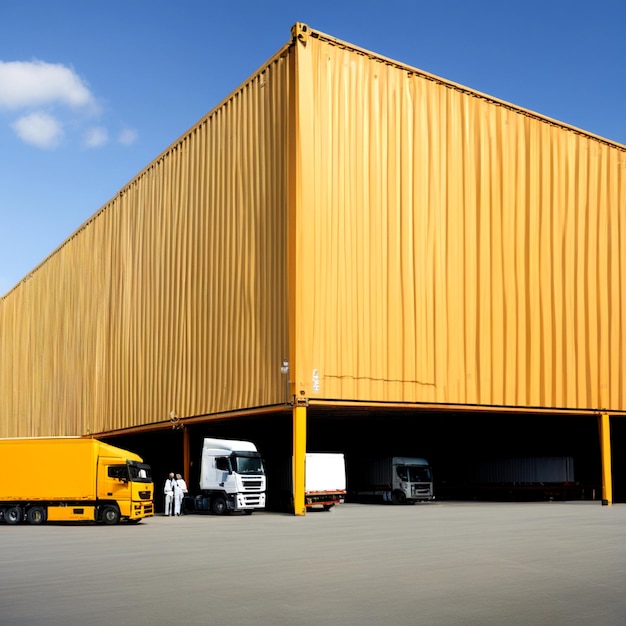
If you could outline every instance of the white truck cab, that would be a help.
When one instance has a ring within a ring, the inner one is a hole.
[[[200,485],[200,495],[186,499],[195,511],[210,511],[216,514],[223,514],[229,511],[251,514],[255,509],[265,509],[266,489],[266,477],[262,458],[254,443],[246,441],[210,438],[204,438],[201,460]]]
[[[433,479],[430,465],[426,458],[395,456],[371,459],[366,462],[358,479],[361,486],[354,492],[357,497],[372,497],[396,504],[413,504],[420,501],[430,501],[434,499]]]
[[[412,457],[394,457],[391,459],[392,469],[391,492],[387,497],[392,503],[399,504],[432,500],[434,496],[431,469],[427,459]]]

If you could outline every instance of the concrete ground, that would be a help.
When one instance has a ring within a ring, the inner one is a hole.
[[[103,526],[89,525],[0,526],[0,625],[200,624],[219,625],[369,625],[422,624],[430,626],[483,625],[609,626],[626,624],[626,505],[603,507],[598,503],[444,503],[407,506],[342,504],[330,512],[319,511],[300,517],[263,512],[248,516],[190,515],[178,518],[158,516],[136,525]]]

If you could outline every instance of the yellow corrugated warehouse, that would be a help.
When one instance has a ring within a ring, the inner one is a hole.
[[[0,437],[99,434],[166,425],[173,414],[180,422],[284,409],[286,376],[293,419],[297,482],[302,475],[307,408],[322,403],[494,410],[544,410],[598,414],[605,470],[609,466],[608,415],[626,415],[626,280],[621,260],[626,250],[626,147],[355,47],[296,23],[291,40],[240,87],[140,173],[0,302]],[[610,473],[605,471],[605,494],[610,501]],[[289,375],[279,372],[283,359],[288,359]]]

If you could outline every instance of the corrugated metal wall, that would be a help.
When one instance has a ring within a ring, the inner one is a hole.
[[[289,60],[286,49],[278,53],[266,66],[149,166],[7,296],[0,301],[0,436],[79,435],[168,421],[171,410],[181,418],[284,402],[284,385],[279,368],[287,349],[287,179]]]
[[[298,44],[299,127],[303,178],[297,238],[299,275],[307,284],[297,292],[297,392],[312,398],[508,406],[626,409],[626,327],[624,317],[626,309],[626,154],[623,148],[427,75],[313,33]]]
[[[295,29],[296,37],[246,83],[151,164],[0,303],[0,436],[63,435],[94,433],[167,422],[171,411],[183,418],[283,403],[282,360],[290,348],[292,392],[300,399],[583,409],[626,411],[625,275],[620,261],[626,249],[626,154],[624,148],[304,29]]]

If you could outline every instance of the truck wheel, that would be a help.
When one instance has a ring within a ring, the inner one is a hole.
[[[222,515],[226,513],[227,508],[225,499],[222,497],[217,497],[213,499],[212,508],[212,512],[217,515]]]
[[[327,505],[323,505],[323,509],[326,511],[330,511],[334,506],[334,504],[325,504]]]
[[[402,492],[398,491],[394,491],[392,495],[392,503],[395,504],[406,504],[406,495]]]
[[[120,520],[120,513],[118,508],[110,505],[103,507],[101,514],[101,521],[106,524],[110,525],[117,524]]]
[[[22,521],[22,509],[18,506],[10,506],[5,510],[4,517],[5,522],[12,525],[17,524]]]
[[[44,507],[40,506],[34,506],[27,511],[26,518],[27,523],[35,525],[43,524],[46,520],[46,511]]]

